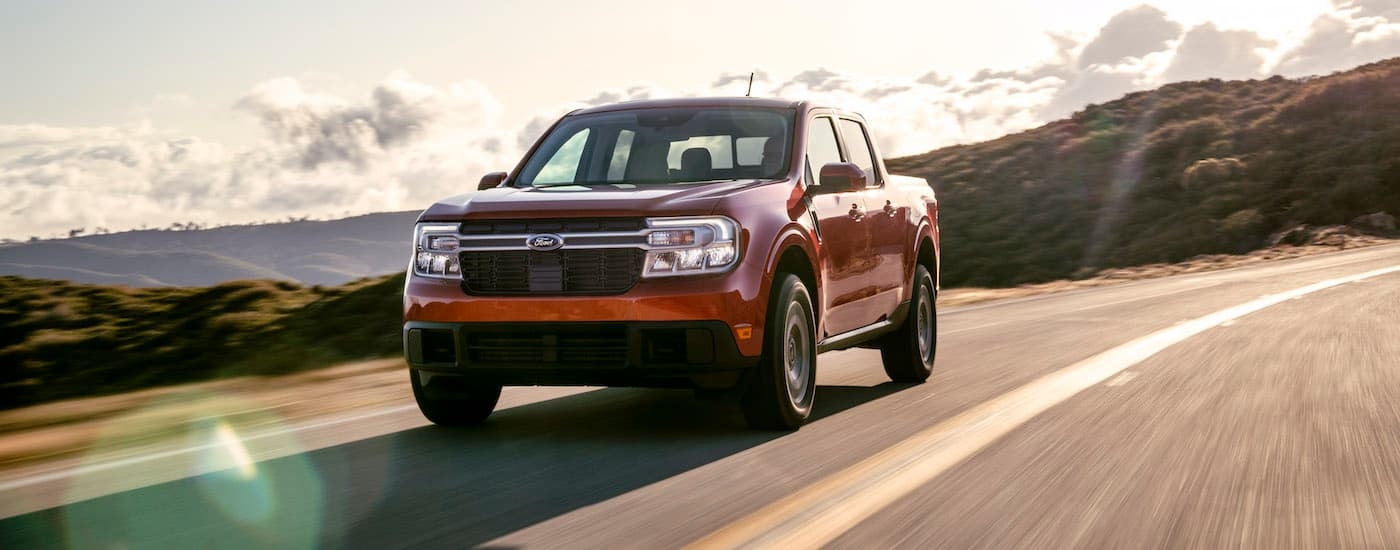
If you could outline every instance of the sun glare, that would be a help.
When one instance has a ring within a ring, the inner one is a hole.
[[[228,457],[236,468],[243,479],[250,480],[257,476],[256,465],[246,447],[232,427],[221,421],[215,429],[215,438],[224,451],[228,453]]]

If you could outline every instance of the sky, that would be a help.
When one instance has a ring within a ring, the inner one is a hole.
[[[193,222],[210,225],[423,208],[437,198],[472,189],[484,172],[509,169],[548,123],[574,107],[635,98],[743,94],[750,72],[757,72],[754,95],[818,99],[865,113],[885,153],[899,155],[990,139],[1062,118],[1086,106],[1173,81],[1324,74],[1400,54],[1400,0],[1249,0],[1073,1],[712,1],[692,3],[629,0],[585,2],[364,1],[236,2],[6,0],[0,11],[0,238],[22,239]]]

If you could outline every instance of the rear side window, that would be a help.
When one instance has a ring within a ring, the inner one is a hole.
[[[841,162],[840,152],[831,119],[826,117],[819,117],[812,120],[808,130],[808,138],[806,158],[807,163],[806,170],[808,184],[815,185],[819,184],[817,177],[822,166],[830,163]]]
[[[685,151],[698,148],[707,150],[711,159],[711,165],[713,169],[733,169],[733,148],[731,144],[732,140],[731,136],[695,136],[683,141],[671,142],[667,156],[667,162],[669,170],[678,171],[682,169],[682,156]]]
[[[763,162],[765,149],[770,141],[778,141],[777,138],[765,137],[743,137],[735,140],[735,156],[738,164],[744,166],[754,166],[759,165]]]
[[[858,166],[864,170],[869,184],[873,185],[879,182],[879,176],[876,172],[872,153],[868,137],[862,124],[854,120],[842,119],[840,122],[843,136],[848,147],[848,161]]]

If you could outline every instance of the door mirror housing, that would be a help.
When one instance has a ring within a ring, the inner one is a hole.
[[[492,172],[483,176],[478,183],[478,190],[482,190],[494,188],[500,186],[509,175],[505,172]]]
[[[865,189],[868,183],[865,171],[853,163],[845,162],[837,162],[824,165],[819,171],[819,192],[826,193],[834,193],[856,191]]]

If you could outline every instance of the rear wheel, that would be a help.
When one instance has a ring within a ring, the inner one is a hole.
[[[780,273],[770,304],[765,330],[764,352],[755,376],[751,381],[742,400],[743,409],[748,423],[755,428],[789,430],[797,429],[806,421],[811,412],[816,386],[815,366],[817,353],[815,337],[816,326],[812,303],[807,288],[797,276]]]
[[[430,421],[436,424],[446,426],[458,426],[478,424],[484,421],[494,410],[502,390],[502,386],[498,384],[484,384],[470,381],[466,377],[446,375],[425,375],[417,370],[410,370],[410,376],[413,393],[422,414]],[[424,378],[430,378],[425,383]]]
[[[936,296],[931,275],[923,265],[916,265],[914,276],[914,294],[911,301],[912,308],[900,329],[886,337],[881,346],[881,356],[885,371],[894,382],[923,383],[930,375],[935,361],[937,341]]]

